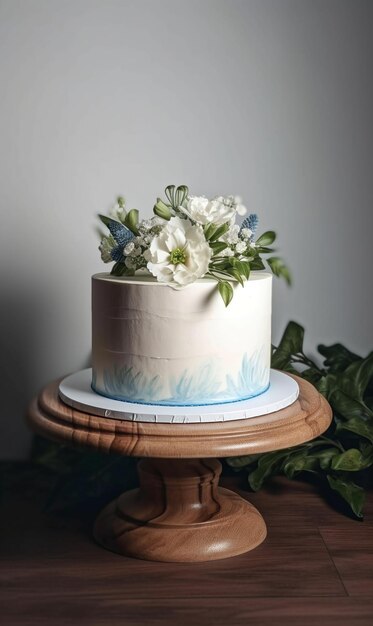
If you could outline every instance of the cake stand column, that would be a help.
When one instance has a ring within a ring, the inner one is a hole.
[[[252,505],[235,493],[218,486],[222,463],[215,459],[142,459],[138,465],[140,488],[123,494],[103,510],[96,521],[94,529],[95,539],[106,548],[123,555],[157,561],[193,562],[220,559],[240,554],[255,548],[266,536],[266,525],[261,515]]]

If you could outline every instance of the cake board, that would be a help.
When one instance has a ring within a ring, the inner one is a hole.
[[[269,387],[264,393],[244,400],[216,404],[169,406],[145,403],[128,402],[102,396],[91,388],[92,370],[88,368],[77,372],[63,379],[59,386],[59,395],[63,402],[74,408],[94,415],[123,420],[158,423],[181,424],[219,422],[250,418],[273,413],[293,403],[299,395],[299,386],[295,380],[283,372],[271,369]]]
[[[299,385],[299,396],[291,405],[274,412],[251,418],[201,423],[159,423],[109,418],[81,411],[65,404],[59,397],[59,380],[46,387],[30,406],[28,414],[31,426],[42,435],[61,442],[142,458],[138,465],[140,488],[125,493],[105,508],[96,521],[93,533],[97,541],[106,548],[122,555],[157,561],[195,562],[226,558],[249,551],[261,543],[266,535],[266,526],[262,516],[249,502],[233,492],[218,486],[221,464],[216,458],[266,452],[296,445],[312,439],[326,430],[332,419],[331,407],[311,384],[297,377],[292,377]]]

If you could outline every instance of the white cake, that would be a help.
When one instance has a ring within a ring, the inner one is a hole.
[[[268,389],[269,383],[271,344],[271,293],[272,277],[270,273],[253,271],[243,287],[233,281],[234,297],[227,308],[218,293],[216,280],[203,278],[178,291],[148,276],[114,277],[106,273],[97,274],[92,277],[92,386],[97,393],[116,399],[147,404],[187,406],[238,401],[259,395]]]

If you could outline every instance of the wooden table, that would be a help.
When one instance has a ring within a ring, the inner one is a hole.
[[[157,424],[123,421],[91,415],[68,407],[58,398],[58,380],[48,385],[32,403],[29,410],[29,421],[36,432],[54,440],[142,458],[138,465],[140,488],[125,493],[105,508],[96,521],[93,533],[97,541],[106,548],[120,554],[149,560],[186,562],[214,560],[241,554],[258,546],[266,536],[266,524],[257,509],[234,492],[218,487],[221,465],[216,458],[265,452],[293,446],[315,438],[327,429],[332,419],[331,407],[310,383],[295,377],[300,387],[299,399],[290,406],[271,414],[245,420],[204,424]]]

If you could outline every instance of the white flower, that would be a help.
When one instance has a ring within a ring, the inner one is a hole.
[[[238,243],[239,239],[239,226],[235,224],[233,224],[225,234],[221,236],[220,240],[227,243],[231,245]]]
[[[241,228],[240,234],[243,239],[248,240],[250,239],[253,233],[251,229],[247,228],[243,228],[242,230]]]
[[[229,247],[225,249],[220,253],[220,256],[227,257],[233,257],[234,255],[234,251]]]
[[[113,260],[111,256],[112,249],[116,246],[116,242],[112,236],[112,235],[107,236],[105,235],[102,239],[100,243],[99,248],[101,254],[101,258],[105,263],[112,262]]]
[[[109,212],[109,216],[116,220],[121,222],[123,224],[126,216],[126,212],[122,206],[117,202],[110,210]]]
[[[144,256],[147,261],[147,269],[156,277],[159,282],[166,283],[175,288],[181,288],[203,276],[207,272],[212,251],[205,238],[201,227],[193,224],[187,219],[182,219],[178,217],[173,217],[166,224],[159,235],[154,237],[148,250],[144,251]]]
[[[136,263],[134,259],[132,257],[128,256],[125,260],[125,264],[128,269],[135,269],[136,267]]]
[[[141,255],[142,254],[142,250],[141,247],[134,247],[134,248],[131,254],[132,257],[137,257]]]
[[[124,247],[123,254],[126,256],[130,255],[134,249],[135,247],[135,245],[133,241],[131,241]]]
[[[239,253],[243,253],[246,249],[248,244],[243,241],[239,241],[236,245],[235,247],[237,252]]]
[[[242,200],[240,196],[233,196],[232,199],[236,211],[238,215],[242,216],[246,214],[247,210],[247,208],[242,204]]]
[[[189,217],[198,223],[203,225],[211,223],[219,225],[229,221],[235,215],[235,210],[233,206],[225,202],[225,199],[221,197],[210,200],[208,198],[195,196],[189,196],[187,203],[187,208],[180,206],[179,210],[184,212]]]

